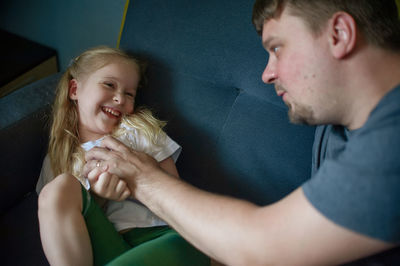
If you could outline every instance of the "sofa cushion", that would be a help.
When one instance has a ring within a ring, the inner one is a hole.
[[[269,57],[261,45],[261,40],[251,24],[252,1],[244,0],[194,1],[176,0],[168,3],[155,0],[138,0],[130,2],[120,44],[121,48],[145,57],[149,60],[148,87],[139,92],[138,102],[153,108],[161,118],[169,121],[167,131],[183,148],[182,155],[177,164],[181,177],[195,185],[208,190],[243,198],[262,204],[274,202],[290,192],[310,177],[311,151],[314,129],[310,127],[291,125],[288,120],[286,108],[272,86],[263,84],[261,80],[261,75]]]

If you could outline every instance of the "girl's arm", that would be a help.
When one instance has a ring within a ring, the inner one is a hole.
[[[175,177],[179,178],[179,175],[175,164],[172,158],[173,157],[168,157],[168,158],[164,160],[159,163],[160,167],[169,174]]]

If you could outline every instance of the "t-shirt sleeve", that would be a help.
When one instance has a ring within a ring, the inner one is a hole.
[[[337,224],[362,234],[388,242],[400,243],[400,165],[399,161],[400,153],[400,139],[398,135],[400,131],[400,124],[396,127],[390,126],[382,126],[375,130],[358,132],[350,137],[345,149],[334,158],[326,159],[312,178],[302,186],[304,192],[310,203],[326,217]]]
[[[51,168],[50,159],[48,155],[46,155],[42,165],[42,167],[38,181],[36,186],[36,190],[37,194],[39,194],[43,187],[55,177]]]
[[[180,145],[179,145],[174,141],[167,135],[166,134],[164,142],[162,146],[162,149],[158,150],[156,150],[156,153],[152,154],[155,159],[159,162],[160,162],[168,158],[168,157],[172,157],[172,158],[176,164],[176,162],[180,154],[182,149]]]
[[[122,125],[122,128],[124,128],[125,132],[117,138],[121,141],[126,145],[137,151],[145,152],[159,162],[160,162],[170,157],[176,162],[180,154],[182,149],[180,145],[173,140],[165,133],[161,133],[157,138],[156,143],[152,143],[146,135],[141,131],[134,128],[129,127],[125,125]]]

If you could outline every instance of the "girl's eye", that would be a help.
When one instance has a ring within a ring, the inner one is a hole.
[[[134,98],[134,94],[129,92],[126,92],[125,94],[130,97]]]
[[[114,84],[109,82],[106,82],[104,83],[107,87],[114,88]]]

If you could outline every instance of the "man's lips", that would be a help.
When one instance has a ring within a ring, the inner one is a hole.
[[[276,92],[279,97],[281,97],[281,98],[286,105],[287,98],[286,100],[287,96],[287,91],[283,90],[277,90]]]
[[[287,92],[284,90],[277,90],[276,92],[278,96],[283,98],[284,96]]]
[[[275,89],[278,96],[281,97],[286,93],[286,91],[282,86],[275,84]]]

